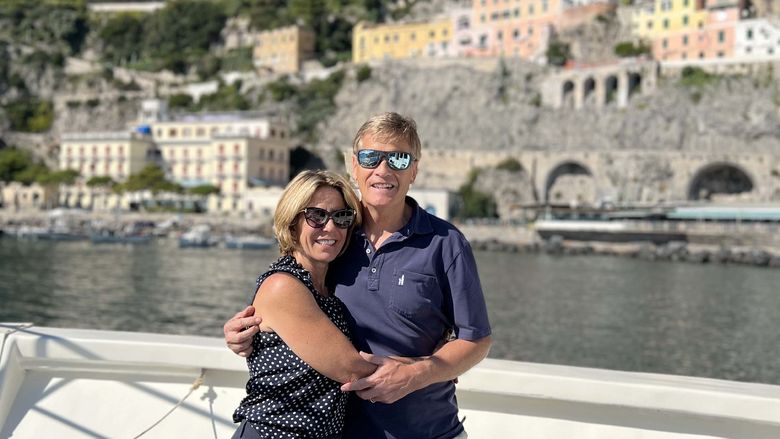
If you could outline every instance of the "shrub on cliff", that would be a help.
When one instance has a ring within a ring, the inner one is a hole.
[[[5,106],[6,112],[11,124],[11,129],[16,131],[38,133],[48,131],[52,124],[54,116],[53,106],[51,102],[34,98],[22,98]]]

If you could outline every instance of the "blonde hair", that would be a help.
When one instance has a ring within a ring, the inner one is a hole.
[[[377,140],[386,142],[393,141],[393,142],[402,141],[410,146],[415,159],[419,161],[421,154],[421,145],[415,121],[411,117],[406,117],[394,112],[387,112],[373,116],[367,120],[359,129],[353,140],[353,154],[362,148],[362,138],[366,135],[371,135]]]
[[[347,206],[355,211],[355,220],[347,231],[347,238],[341,251],[343,253],[349,243],[349,239],[355,227],[361,223],[361,212],[358,198],[346,179],[334,172],[322,170],[315,171],[307,170],[300,173],[288,183],[277,205],[274,215],[273,227],[275,236],[279,244],[280,254],[290,254],[297,248],[298,244],[294,231],[298,216],[307,205],[317,190],[324,187],[332,188],[340,192]]]

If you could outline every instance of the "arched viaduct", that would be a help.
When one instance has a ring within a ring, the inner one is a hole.
[[[524,170],[517,177],[529,180],[537,201],[559,204],[576,204],[597,206],[606,203],[651,204],[661,202],[728,199],[749,202],[780,201],[780,154],[752,153],[705,153],[670,151],[522,151],[518,152],[498,151],[446,151],[430,149],[424,152],[417,182],[420,186],[445,188],[456,191],[465,181],[470,168],[492,168],[510,158],[518,162]]]

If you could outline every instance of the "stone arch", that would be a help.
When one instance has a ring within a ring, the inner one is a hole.
[[[618,79],[616,75],[610,75],[604,79],[604,103],[607,104],[617,101],[618,89]]]
[[[578,202],[582,203],[587,202],[592,203],[595,195],[595,183],[592,172],[587,166],[577,161],[572,160],[568,160],[560,163],[553,168],[549,173],[546,179],[544,189],[544,199],[546,203],[555,202],[561,203],[570,201],[574,198]],[[565,176],[569,177],[584,176],[591,182],[591,194],[571,193],[565,194],[558,191],[553,191],[554,187],[559,179]]]
[[[642,76],[638,73],[632,72],[628,74],[628,94],[629,98],[635,94],[641,92],[642,86]]]
[[[574,94],[575,86],[573,80],[567,80],[563,83],[562,90],[562,106],[567,107],[574,107]]]
[[[724,162],[716,162],[704,166],[695,173],[688,186],[688,200],[710,200],[713,195],[718,194],[734,195],[747,192],[751,192],[755,187],[754,180],[746,170],[740,166],[732,163]]]
[[[595,93],[596,83],[593,77],[587,77],[583,83],[583,103],[588,103],[590,98]]]

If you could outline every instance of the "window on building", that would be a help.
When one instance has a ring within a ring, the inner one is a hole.
[[[705,55],[704,52],[699,52],[699,57],[700,59],[704,59]]]
[[[504,19],[509,19],[511,16],[511,12],[509,10],[505,10],[502,15]]]
[[[410,35],[410,39],[411,41],[415,41],[416,39],[416,33],[414,32],[413,31]]]
[[[519,29],[515,29],[513,32],[513,39],[515,40],[519,40],[520,38],[520,33]]]
[[[196,131],[196,137],[204,137],[205,135],[205,129],[203,128],[197,128]]]
[[[529,15],[533,15],[534,13],[534,5],[532,4],[530,4],[528,8],[528,11]]]
[[[398,34],[394,34],[393,36],[393,40],[394,42],[398,42],[399,41],[399,37]]]
[[[224,144],[220,144],[219,143],[218,148],[219,155],[223,155],[224,153]]]
[[[653,28],[653,21],[651,20],[650,19],[647,23],[647,29],[650,30]]]
[[[723,31],[719,31],[718,34],[718,41],[719,43],[723,43],[725,40],[725,32]]]
[[[687,59],[687,54],[688,53],[684,52],[682,54],[682,59]]]
[[[177,130],[174,128],[170,128],[168,134],[170,138],[174,138],[177,137]]]
[[[542,4],[542,10],[543,12],[547,12],[548,10],[548,3],[547,1],[543,1]]]
[[[514,17],[518,18],[519,16],[520,18],[520,8],[515,8],[513,12],[514,13]]]
[[[719,58],[723,58],[725,55],[726,54],[722,51],[718,51],[717,53],[717,57]]]
[[[689,5],[690,0],[683,0],[683,5],[684,7],[688,7]]]
[[[480,16],[480,20],[483,24],[484,23],[486,22],[486,18],[485,14],[481,14]]]
[[[111,155],[111,147],[107,145],[106,147],[105,145],[105,154],[107,157]]]
[[[665,50],[667,48],[668,44],[668,42],[666,38],[665,37],[662,41],[662,46]]]
[[[663,22],[663,27],[664,29],[668,29],[669,27],[669,19],[664,19]]]
[[[753,38],[753,32],[752,28],[748,28],[746,32],[746,37],[748,40],[752,40]]]
[[[688,44],[688,36],[686,35],[685,34],[682,38],[682,44],[685,46],[689,45]]]
[[[503,32],[501,31],[497,31],[496,36],[497,40],[501,41],[503,38]]]
[[[688,26],[689,22],[689,17],[686,15],[684,15],[682,21],[684,26]]]
[[[184,128],[182,131],[183,138],[184,137],[189,137],[191,134],[191,129],[189,128]]]
[[[434,32],[433,30],[429,32],[429,37],[432,38],[430,39],[435,38],[435,30]]]
[[[123,146],[119,146],[118,149],[118,153],[121,157],[124,153],[124,149]]]

